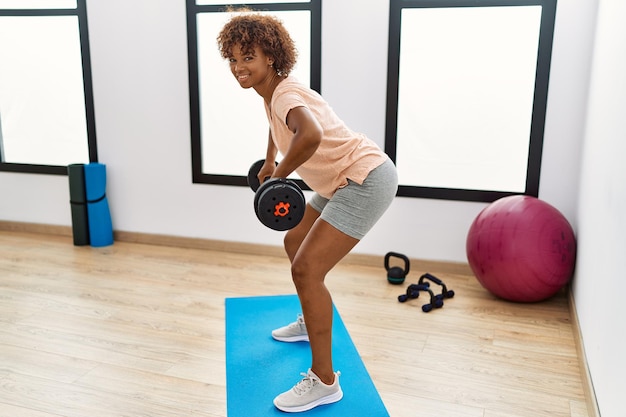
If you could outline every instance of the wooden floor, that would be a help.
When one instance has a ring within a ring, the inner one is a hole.
[[[217,416],[226,416],[224,297],[284,294],[293,294],[286,258],[250,255],[119,242],[106,248],[74,247],[70,237],[0,231],[0,417]],[[380,266],[339,265],[326,279],[336,305],[389,412],[391,417],[588,417],[566,294],[561,294],[547,302],[529,305],[508,303],[494,299],[470,275],[412,269],[404,286],[388,285],[381,255]],[[439,276],[456,294],[442,309],[422,313],[423,298],[400,304],[396,297],[425,271]],[[258,375],[259,382],[272,377],[270,369],[267,375]]]

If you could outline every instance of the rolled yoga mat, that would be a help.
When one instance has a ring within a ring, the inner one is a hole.
[[[106,165],[98,163],[91,163],[84,166],[89,230],[90,242],[91,246],[97,247],[106,246],[113,244],[113,231],[112,224],[108,202],[106,195]]]
[[[71,213],[72,223],[73,241],[75,246],[89,245],[89,228],[87,216],[87,203],[84,172],[84,164],[70,164],[68,168]]]

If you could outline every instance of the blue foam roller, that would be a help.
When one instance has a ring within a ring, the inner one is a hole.
[[[91,246],[99,247],[113,244],[113,230],[108,203],[106,196],[106,165],[98,163],[91,163],[84,166],[85,186],[86,194],[90,242]]]

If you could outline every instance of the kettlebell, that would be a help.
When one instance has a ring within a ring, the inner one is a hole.
[[[408,257],[402,254],[394,252],[388,252],[384,258],[384,266],[387,271],[387,278],[388,282],[395,285],[399,285],[403,283],[409,271],[410,267],[410,263]],[[389,263],[391,257],[402,259],[404,262],[404,268],[398,266],[390,267]]]

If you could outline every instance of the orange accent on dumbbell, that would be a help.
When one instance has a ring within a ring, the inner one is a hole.
[[[290,203],[281,202],[275,206],[275,210],[274,215],[277,216],[283,217],[289,214]]]

